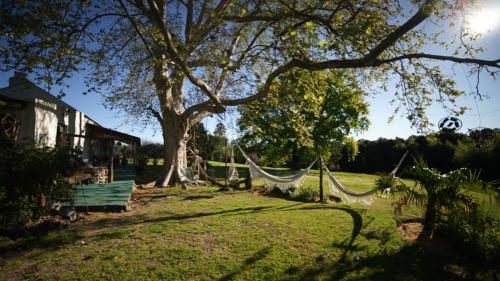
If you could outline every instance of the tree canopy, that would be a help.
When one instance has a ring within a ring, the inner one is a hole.
[[[460,92],[451,78],[443,74],[433,61],[445,61],[470,65],[471,75],[485,70],[496,76],[500,67],[500,59],[484,60],[476,58],[481,49],[472,46],[477,37],[462,26],[451,39],[440,36],[441,28],[434,32],[424,29],[421,24],[426,21],[442,23],[448,31],[448,25],[462,25],[464,11],[473,5],[472,1],[438,0],[416,0],[409,3],[397,0],[324,1],[320,0],[294,1],[270,0],[171,0],[69,0],[63,1],[29,0],[25,1],[2,1],[0,5],[0,56],[3,61],[2,70],[16,69],[31,72],[51,83],[61,83],[75,71],[86,70],[88,91],[104,93],[110,106],[124,110],[134,118],[142,117],[147,121],[153,116],[161,126],[165,142],[166,175],[161,184],[166,186],[172,174],[179,179],[186,164],[186,145],[189,129],[206,116],[224,111],[227,106],[236,106],[265,98],[278,77],[296,68],[312,70],[337,69],[356,69],[357,77],[365,83],[380,83],[384,87],[390,78],[400,79],[395,96],[396,108],[402,110],[417,128],[424,128],[429,124],[424,111],[432,102],[453,103]],[[424,48],[430,45],[441,47],[439,53],[426,53]],[[452,106],[451,111],[463,111]]]
[[[318,71],[296,70],[283,75],[273,86],[265,99],[251,103],[240,108],[240,117],[238,124],[243,135],[241,139],[244,143],[263,145],[267,147],[265,151],[268,159],[274,159],[275,163],[282,161],[296,163],[299,154],[306,155],[313,158],[319,153],[328,158],[334,146],[348,137],[350,133],[366,129],[368,125],[368,104],[363,100],[366,94],[361,88],[354,75],[347,71]],[[293,159],[289,159],[289,155],[292,155]]]

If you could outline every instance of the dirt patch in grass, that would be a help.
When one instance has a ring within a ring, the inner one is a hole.
[[[398,225],[398,230],[402,233],[405,239],[410,242],[415,242],[418,238],[421,232],[423,227],[421,223],[419,222],[407,222],[409,223],[404,223],[399,226]]]
[[[465,259],[464,253],[460,253],[460,249],[455,248],[453,244],[444,237],[435,235],[429,240],[424,239],[420,239],[420,233],[422,232],[423,226],[420,222],[408,222],[402,224],[398,226],[398,230],[402,233],[405,239],[411,243],[409,244],[417,243],[420,245],[425,247],[429,252],[433,253],[438,254],[449,259],[460,256],[462,260]]]

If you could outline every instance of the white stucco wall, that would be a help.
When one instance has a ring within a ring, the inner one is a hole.
[[[54,147],[56,145],[57,135],[57,128],[58,120],[56,112],[56,105],[42,100],[36,99],[34,109],[35,116],[34,125],[34,140],[37,145]]]
[[[67,122],[68,133],[74,135],[80,135],[85,132],[83,128],[82,130],[82,117],[82,113],[78,111],[69,111],[67,115],[69,117],[67,118],[68,124]],[[83,145],[84,139],[80,137],[74,136],[70,138],[70,145],[74,148],[76,148],[83,149]]]

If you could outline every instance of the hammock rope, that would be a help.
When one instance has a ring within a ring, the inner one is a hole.
[[[407,156],[409,152],[409,150],[406,150],[406,151],[401,158],[395,168],[391,171],[389,175],[393,177],[395,177],[398,170],[404,161]]]
[[[288,176],[277,176],[270,174],[262,169],[257,164],[253,162],[251,158],[246,155],[239,145],[236,145],[242,154],[248,164],[250,173],[252,180],[264,179],[266,188],[269,191],[277,187],[283,192],[285,192],[292,187],[297,189],[302,187],[305,177],[308,173],[310,169],[317,162],[317,158],[305,169],[301,171],[296,174]]]

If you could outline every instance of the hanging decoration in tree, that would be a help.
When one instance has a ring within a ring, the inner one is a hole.
[[[456,117],[446,117],[442,119],[441,119],[438,124],[440,130],[444,132],[455,132],[462,128],[462,121]]]

